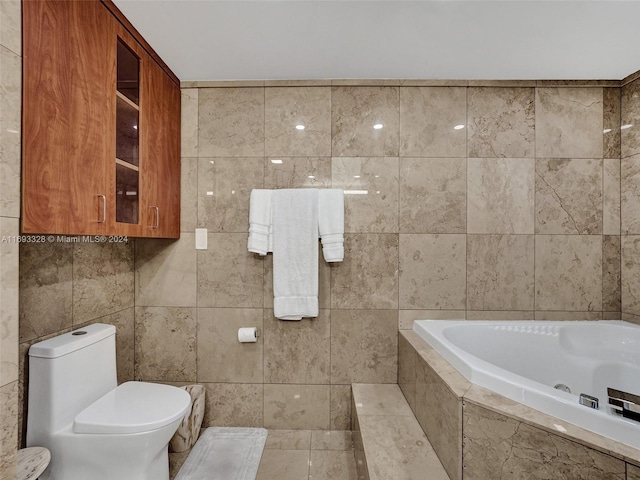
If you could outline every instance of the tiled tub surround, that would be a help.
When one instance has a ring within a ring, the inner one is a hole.
[[[633,479],[640,463],[640,450],[604,437],[518,403],[469,382],[413,331],[399,331],[399,384],[410,406],[451,479],[487,480],[517,478],[538,479],[552,478],[565,479]]]

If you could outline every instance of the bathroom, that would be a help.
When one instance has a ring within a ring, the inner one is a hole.
[[[638,129],[640,80],[633,76],[605,81],[402,81],[398,80],[195,82],[182,82],[181,219],[180,240],[140,239],[108,244],[0,244],[0,305],[2,369],[0,373],[1,478],[13,478],[16,450],[25,446],[26,350],[36,342],[97,321],[117,326],[118,381],[140,380],[178,385],[198,383],[206,387],[205,426],[237,426],[300,431],[289,435],[309,444],[310,431],[346,431],[351,428],[351,383],[398,384],[398,331],[411,329],[414,319],[604,320],[621,319],[640,324],[640,221],[640,178],[636,164],[640,143]],[[312,187],[345,189],[345,260],[339,264],[319,264],[319,318],[284,323],[273,318],[271,257],[259,258],[245,250],[251,189]],[[2,92],[1,102],[0,237],[18,235],[20,210],[20,1],[0,1]],[[295,479],[312,464],[326,471],[354,474],[349,451],[307,448],[284,448],[280,458]],[[256,344],[238,344],[234,334],[243,326],[256,326],[262,333]],[[194,250],[195,228],[207,228],[208,250]]]

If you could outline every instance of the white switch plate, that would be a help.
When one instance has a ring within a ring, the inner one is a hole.
[[[207,241],[207,228],[195,228],[195,246],[196,250],[207,250],[208,246]]]

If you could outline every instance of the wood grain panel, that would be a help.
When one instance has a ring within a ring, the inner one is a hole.
[[[157,206],[159,210],[159,225],[157,229],[149,229],[150,234],[155,237],[168,238],[178,238],[180,234],[180,105],[181,98],[180,90],[162,70],[158,65],[148,65],[149,79],[150,103],[148,112],[150,116],[149,159],[145,186],[148,191],[150,202],[149,206],[150,226],[155,223],[155,213],[152,206]]]
[[[37,1],[24,1],[23,6],[23,55],[24,69],[23,92],[23,197],[22,230],[26,233],[100,234],[105,232],[106,223],[98,223],[102,214],[99,194],[106,194],[105,159],[110,141],[109,126],[114,110],[104,93],[109,86],[115,66],[115,49],[110,42],[113,19],[99,2]]]

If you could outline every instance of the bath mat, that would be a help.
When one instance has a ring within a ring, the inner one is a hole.
[[[204,430],[180,470],[175,480],[255,480],[267,436],[267,430],[262,428],[210,427]]]

